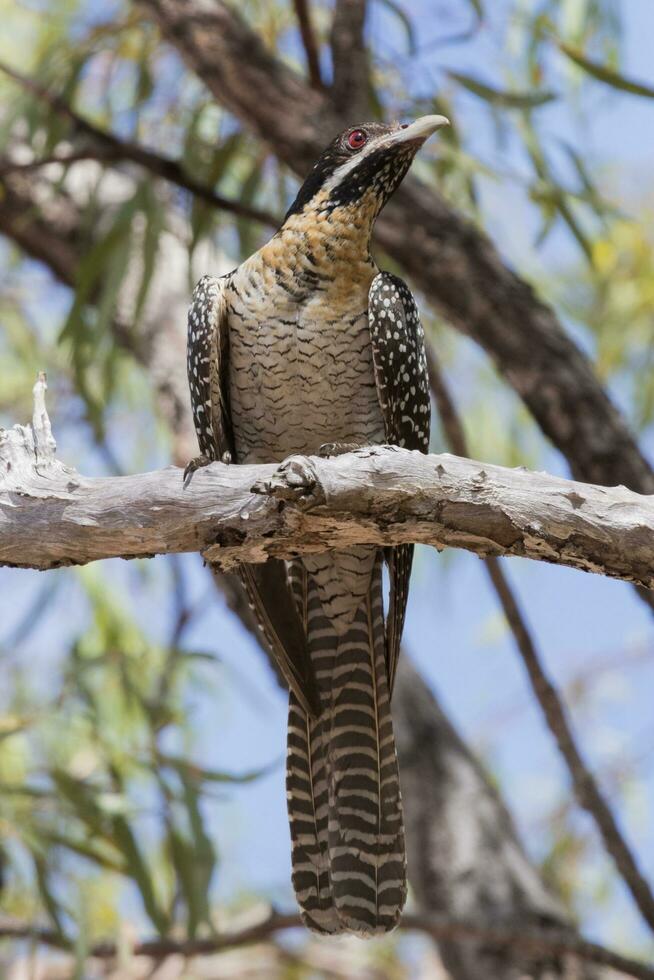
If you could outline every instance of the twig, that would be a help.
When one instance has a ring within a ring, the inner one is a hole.
[[[620,830],[615,818],[594,777],[588,768],[577,745],[559,694],[548,678],[526,621],[498,559],[490,556],[486,561],[487,570],[522,658],[535,696],[539,703],[547,725],[555,739],[560,753],[567,767],[579,803],[593,818],[604,843],[644,919],[654,931],[654,898],[648,883],[641,873],[636,859]],[[463,426],[441,371],[433,348],[428,344],[427,349],[430,384],[448,442],[457,455],[468,456],[468,447]]]
[[[565,709],[556,689],[549,679],[528,633],[524,632],[520,637],[518,644],[531,685],[547,723],[568,769],[578,801],[594,820],[605,845],[644,919],[654,932],[654,896],[648,883],[642,874],[635,856],[621,832],[614,815],[577,745]],[[496,569],[488,568],[507,618],[517,639],[524,621],[518,605],[496,563]]]
[[[406,914],[399,927],[402,931],[418,931],[438,941],[477,941],[496,948],[513,947],[536,954],[545,954],[551,957],[573,956],[583,961],[612,968],[640,980],[654,980],[654,970],[645,964],[600,945],[572,936],[560,930],[532,929],[520,929],[465,920],[453,920],[443,916],[412,915]],[[131,950],[132,955],[160,959],[175,955],[190,957],[216,954],[226,950],[268,940],[278,932],[290,929],[304,928],[299,915],[284,915],[274,912],[269,917],[260,922],[237,931],[207,938],[190,940],[166,938],[158,938],[135,943]],[[0,920],[0,939],[28,939],[63,950],[73,950],[73,940],[66,940],[53,931],[12,920]],[[108,941],[94,944],[87,957],[99,959],[113,959],[118,953],[117,944]]]
[[[323,89],[318,46],[312,22],[308,0],[293,0],[294,7],[306,56],[310,82],[313,87],[319,90]]]
[[[332,55],[333,75],[331,90],[331,100],[337,113],[341,116],[347,116],[350,122],[362,122],[367,114],[369,99],[369,61],[364,39],[364,32],[366,13],[366,0],[337,0],[334,13],[330,38]]]
[[[93,159],[106,162],[129,161],[141,166],[157,176],[185,190],[219,209],[264,225],[276,227],[281,223],[277,216],[269,212],[249,206],[215,193],[211,188],[193,179],[176,160],[156,153],[130,141],[120,139],[111,133],[107,133],[86,120],[71,108],[66,101],[50,92],[36,81],[27,77],[12,67],[0,62],[0,70],[61,116],[68,119],[74,126],[90,143],[87,150],[74,151],[68,158],[52,156],[40,161],[32,161],[22,164],[5,163],[0,171],[0,177],[13,171],[23,171],[54,162],[69,163],[84,159]]]

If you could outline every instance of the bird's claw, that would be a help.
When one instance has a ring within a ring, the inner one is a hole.
[[[205,467],[216,461],[205,454],[200,454],[189,461],[184,470],[183,477],[183,484],[185,488],[188,485],[194,472],[197,470]],[[220,458],[220,462],[227,465],[232,463],[232,455],[229,451],[225,451]]]
[[[252,493],[275,497],[282,500],[300,502],[314,501],[316,488],[320,486],[315,469],[307,457],[296,455],[290,457],[279,466],[270,478],[257,481],[251,488]]]
[[[194,472],[198,469],[208,466],[212,461],[209,457],[204,454],[200,454],[189,461],[186,466],[183,473],[183,484],[185,488],[188,485]]]

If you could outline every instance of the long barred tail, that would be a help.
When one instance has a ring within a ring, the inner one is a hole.
[[[311,574],[297,561],[291,571],[292,584],[305,624],[309,649],[320,690],[321,715],[311,721],[293,696],[290,700],[287,766],[287,794],[292,843],[293,883],[306,926],[322,933],[354,932],[364,937],[387,931],[397,925],[406,897],[406,869],[403,822],[398,770],[390,711],[383,616],[381,557],[369,555],[373,564],[369,590],[357,601],[345,629],[342,619],[334,626],[338,595],[330,607]],[[324,605],[328,605],[330,617],[325,616]]]

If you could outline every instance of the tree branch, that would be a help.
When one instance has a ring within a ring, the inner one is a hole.
[[[334,108],[339,115],[349,119],[353,123],[364,121],[368,111],[369,99],[369,61],[368,54],[364,41],[364,32],[366,13],[366,0],[337,0],[333,18],[331,34],[331,46],[333,69],[333,78],[331,90],[331,97]]]
[[[499,565],[496,561],[488,570],[494,584],[506,616],[514,633],[519,639],[517,644],[533,691],[568,770],[578,802],[592,817],[604,843],[644,920],[654,931],[654,896],[649,884],[641,872],[637,859],[622,833],[611,809],[577,745],[564,705],[555,687],[548,678],[537,650],[525,628],[524,621],[520,608]]]
[[[438,941],[480,941],[489,946],[498,949],[514,947],[527,952],[556,957],[570,956],[582,961],[608,967],[640,980],[654,980],[654,968],[594,943],[573,937],[562,931],[555,933],[541,929],[518,930],[509,926],[455,920],[442,916],[427,916],[406,914],[399,927],[403,931],[418,931]],[[237,931],[204,939],[182,940],[163,938],[135,942],[130,951],[132,956],[150,957],[158,960],[175,955],[187,958],[218,953],[231,949],[266,941],[283,930],[303,928],[300,915],[285,915],[273,912],[267,919]],[[18,920],[0,920],[0,939],[29,939],[63,950],[72,949],[72,945],[54,931],[23,923]],[[120,951],[114,942],[101,942],[93,946],[87,955],[89,959],[114,959]]]
[[[654,929],[654,897],[648,883],[642,874],[635,856],[621,832],[614,815],[591,771],[586,764],[578,747],[559,694],[548,678],[523,613],[498,559],[491,557],[486,559],[486,567],[525,666],[533,692],[541,708],[547,725],[555,740],[570,776],[578,802],[592,817],[608,852],[646,922]],[[468,456],[468,447],[463,426],[433,350],[427,345],[427,358],[430,383],[451,450],[463,456]]]
[[[67,157],[52,157],[23,164],[4,161],[0,171],[0,178],[12,172],[28,170],[51,163],[69,164],[84,159],[92,159],[107,163],[132,162],[144,168],[153,174],[188,191],[198,198],[219,209],[267,226],[278,227],[281,222],[279,218],[269,212],[258,209],[215,193],[211,188],[193,179],[176,160],[156,153],[136,143],[124,140],[93,125],[73,110],[64,99],[52,93],[48,89],[0,61],[0,70],[11,78],[62,117],[69,120],[88,144],[85,150],[76,150]]]
[[[307,61],[310,82],[313,87],[319,90],[323,88],[320,65],[319,50],[312,22],[308,0],[293,0],[293,4]]]
[[[222,567],[364,544],[388,545],[409,542],[464,548],[482,556],[508,554],[545,560],[654,587],[654,500],[624,489],[594,487],[520,469],[512,470],[447,455],[428,456],[395,448],[373,447],[332,459],[293,457],[281,465],[229,466],[214,464],[195,473],[186,488],[176,468],[131,476],[94,479],[83,477],[44,451],[33,428],[19,426],[0,432],[0,562],[17,567],[48,568],[118,556],[129,558],[160,553],[199,551]]]

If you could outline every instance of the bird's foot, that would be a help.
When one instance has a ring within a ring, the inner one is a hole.
[[[351,452],[366,448],[363,444],[339,442],[321,444],[317,455],[322,458],[327,458],[339,456]]]
[[[209,457],[203,454],[200,454],[189,461],[184,469],[183,478],[183,483],[185,487],[188,485],[194,472],[198,469],[208,466],[212,461]]]
[[[189,461],[184,470],[183,477],[183,482],[185,488],[190,481],[194,472],[199,469],[203,468],[217,461],[205,454],[200,454]],[[232,460],[231,452],[227,451],[222,454],[220,461],[224,464],[230,464]]]
[[[315,468],[308,457],[295,455],[282,462],[269,479],[259,480],[251,488],[252,493],[274,497],[279,500],[310,504],[317,503],[320,496],[320,485]]]

